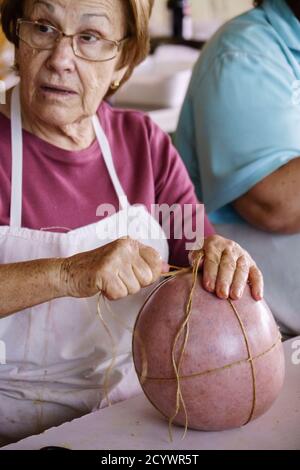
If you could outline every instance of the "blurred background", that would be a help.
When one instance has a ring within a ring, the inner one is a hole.
[[[172,134],[176,130],[180,111],[192,73],[193,66],[201,53],[201,50],[212,35],[228,20],[254,7],[252,0],[156,0],[150,26],[152,41],[152,54],[135,71],[129,82],[123,86],[114,98],[115,105],[119,106],[136,108],[148,113],[151,117],[163,130]]]
[[[0,80],[5,80],[7,87],[13,86],[16,82],[14,75],[11,70],[11,66],[13,65],[14,61],[14,49],[11,44],[7,42],[0,27]],[[0,0],[0,4],[1,6],[2,0]]]
[[[219,23],[223,23],[229,19],[251,8],[254,3],[250,0],[190,0],[190,4],[194,36],[206,37],[206,32],[209,32],[213,25]],[[171,11],[167,9],[168,0],[156,0],[151,23],[151,31],[153,35],[167,35],[171,34]]]
[[[152,40],[151,55],[135,71],[129,82],[117,93],[112,102],[116,106],[136,108],[149,113],[154,121],[167,132],[172,133],[176,128],[180,110],[189,82],[195,62],[198,58],[205,43],[224,22],[252,7],[252,0],[156,0],[150,26]],[[14,49],[5,39],[0,29],[0,80],[4,80],[8,88],[14,85],[17,79],[11,69],[14,59]]]

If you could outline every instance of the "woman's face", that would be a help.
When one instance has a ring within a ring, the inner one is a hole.
[[[74,123],[94,114],[108,90],[112,82],[121,79],[126,70],[117,70],[118,57],[106,62],[91,62],[74,55],[70,38],[64,38],[51,50],[35,50],[21,40],[15,57],[20,69],[22,103],[33,118],[37,117],[41,121],[57,126],[64,126]],[[97,33],[106,39],[119,40],[126,36],[126,18],[124,0],[26,0],[24,15],[26,19],[41,21],[56,27],[69,35],[82,32]],[[72,91],[66,94],[49,88],[66,88]]]

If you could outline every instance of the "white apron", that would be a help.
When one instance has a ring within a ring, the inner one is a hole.
[[[0,340],[6,343],[7,364],[0,366],[0,445],[37,433],[106,405],[103,383],[104,373],[110,364],[113,354],[113,346],[97,314],[98,296],[86,299],[62,298],[34,307],[0,320]],[[45,258],[68,257],[78,253],[95,249],[123,236],[129,235],[156,249],[164,260],[168,261],[168,245],[164,232],[143,206],[130,206],[115,171],[109,145],[97,117],[92,118],[94,127],[108,172],[120,201],[120,212],[97,223],[62,234],[21,228],[22,192],[22,133],[19,85],[13,90],[11,112],[12,138],[12,182],[10,226],[0,228],[0,264]],[[120,401],[141,391],[134,369],[131,354],[131,333],[119,322],[114,320],[102,302],[102,310],[117,346],[116,362],[110,377],[110,390],[109,397],[112,402]],[[111,303],[112,310],[125,325],[132,327],[140,308],[152,287],[126,299]],[[149,239],[149,233],[156,234],[155,239]]]
[[[235,241],[239,243],[243,248],[247,249],[262,271],[264,276],[265,288],[265,298],[282,331],[285,336],[294,336],[300,334],[300,234],[292,235],[283,235],[271,234],[257,229],[245,223],[215,224],[217,233]]]

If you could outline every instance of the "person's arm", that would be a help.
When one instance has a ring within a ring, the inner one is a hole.
[[[100,292],[110,300],[117,300],[136,293],[142,288],[148,286],[158,279],[165,268],[159,255],[154,249],[128,238],[123,238],[92,251],[78,254],[69,258],[47,259],[36,260],[22,263],[0,265],[0,319],[20,311],[60,297],[88,298]]]
[[[151,156],[154,175],[155,187],[155,202],[158,208],[166,208],[162,212],[162,226],[168,236],[168,240],[170,251],[169,263],[172,265],[184,267],[189,265],[188,254],[190,246],[199,239],[213,235],[215,231],[208,218],[205,212],[205,208],[198,200],[195,193],[195,189],[182,160],[172,143],[170,137],[166,134],[156,125],[151,120],[147,118],[147,122],[149,129]]]
[[[60,297],[59,291],[57,287],[57,278],[59,271],[60,261],[55,259],[43,259],[20,263],[0,265],[0,318],[51,300]]]
[[[287,230],[291,232],[297,230],[299,220],[297,215],[298,199],[298,163],[291,163],[300,156],[300,108],[293,96],[293,87],[295,79],[289,68],[285,67],[285,58],[275,42],[271,43],[274,53],[271,61],[266,47],[259,50],[259,44],[264,44],[265,31],[258,28],[261,39],[256,38],[254,46],[250,37],[246,35],[240,38],[244,50],[225,53],[216,57],[209,67],[205,67],[209,50],[203,55],[195,69],[191,86],[181,116],[176,140],[179,149],[209,213],[233,203],[237,211],[252,224],[271,231]],[[282,166],[291,161],[287,168]]]
[[[300,157],[291,161],[264,179],[256,185],[244,195],[236,200],[233,204],[235,209],[246,221],[260,229],[275,233],[292,234],[300,232]]]

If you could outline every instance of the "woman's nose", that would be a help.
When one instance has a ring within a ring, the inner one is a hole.
[[[47,66],[59,73],[62,72],[70,72],[74,71],[75,67],[75,57],[72,46],[72,38],[63,37],[55,44],[54,48],[50,51],[50,55],[47,60]]]

